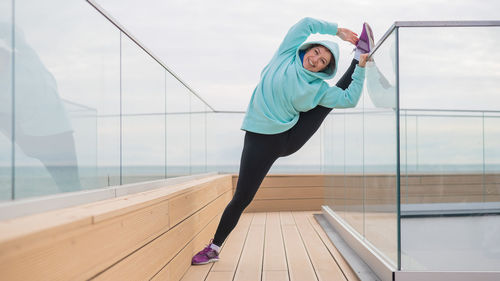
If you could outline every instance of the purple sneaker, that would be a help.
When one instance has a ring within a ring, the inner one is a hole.
[[[192,259],[192,265],[200,265],[218,261],[219,259],[217,251],[209,247],[212,245],[213,238],[208,245],[201,251],[196,254]]]
[[[363,25],[363,28],[358,42],[356,46],[361,52],[361,54],[368,53],[373,49],[374,45],[374,38],[372,30],[370,26],[365,22]]]

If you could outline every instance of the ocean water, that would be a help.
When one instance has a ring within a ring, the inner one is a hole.
[[[58,171],[51,173],[41,165],[36,167],[17,167],[14,172],[14,190],[12,178],[13,171],[8,167],[0,167],[0,201],[6,201],[14,199],[20,199],[81,190],[87,190],[120,185],[120,167],[116,166],[96,167],[78,167],[77,175],[74,168],[63,167]],[[239,170],[239,165],[212,165],[210,166],[126,166],[122,168],[122,184],[141,182],[181,176],[211,172],[238,174]],[[269,174],[341,174],[348,173],[359,174],[363,173],[370,174],[374,173],[391,174],[396,174],[396,169],[394,165],[360,166],[330,166],[310,165],[306,166],[292,165],[276,165],[270,170]],[[422,165],[418,167],[401,167],[401,174],[425,173],[430,174],[462,174],[467,173],[482,174],[484,167],[486,173],[500,173],[500,165],[490,165],[483,167],[483,165]]]

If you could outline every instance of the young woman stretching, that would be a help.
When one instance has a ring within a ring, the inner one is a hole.
[[[291,155],[300,149],[318,129],[325,118],[333,108],[347,108],[356,106],[362,91],[365,74],[364,68],[369,51],[373,44],[373,37],[370,27],[365,23],[360,38],[353,32],[344,28],[338,28],[337,24],[309,18],[304,18],[292,27],[269,63],[262,71],[261,79],[254,91],[241,128],[246,131],[240,166],[239,176],[234,196],[225,209],[214,237],[206,247],[192,258],[192,264],[204,264],[217,261],[220,247],[237,223],[243,211],[251,202],[261,183],[274,162],[280,157]],[[341,39],[357,46],[355,56],[349,68],[335,86],[331,87],[324,81],[334,77],[339,59],[338,45],[330,41],[305,42],[309,35],[316,33],[336,35]]]

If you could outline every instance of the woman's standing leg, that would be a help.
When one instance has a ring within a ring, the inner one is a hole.
[[[318,129],[326,117],[332,109],[319,105],[314,108],[306,112],[301,112],[300,115],[299,120],[295,126],[289,131],[289,136],[287,146],[283,156],[287,156],[292,154],[299,150],[312,136]],[[344,90],[348,87],[352,80],[352,75],[358,62],[357,60],[353,59],[350,66],[338,82],[337,82],[336,86]]]
[[[286,141],[286,135],[282,133],[275,135],[265,135],[248,132],[245,135],[244,146],[241,159],[239,175],[237,185],[234,196],[225,209],[223,213],[212,243],[220,247],[229,234],[235,227],[244,209],[250,204],[254,197],[264,178],[273,164],[281,153]]]

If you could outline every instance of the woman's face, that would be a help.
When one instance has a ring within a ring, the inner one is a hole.
[[[314,72],[318,72],[323,70],[329,64],[331,59],[332,59],[332,55],[328,49],[323,46],[315,46],[308,50],[305,54],[303,60],[303,67],[308,70]]]

